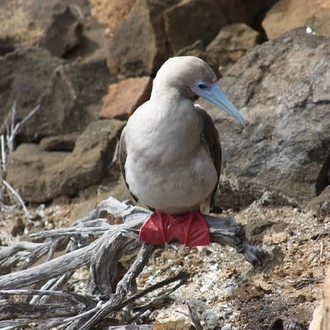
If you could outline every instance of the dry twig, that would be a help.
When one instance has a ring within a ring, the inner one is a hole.
[[[19,122],[15,124],[16,118],[16,101],[15,101],[4,122],[0,128],[0,145],[1,149],[0,158],[0,206],[5,207],[4,200],[4,192],[6,187],[11,194],[15,196],[19,203],[22,207],[25,213],[27,221],[29,218],[29,213],[26,207],[24,202],[15,189],[5,180],[6,174],[6,167],[7,159],[12,152],[14,151],[15,147],[15,139],[20,127],[38,111],[40,107],[40,105],[37,106],[31,111]]]

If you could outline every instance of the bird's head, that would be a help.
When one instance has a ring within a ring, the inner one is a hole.
[[[194,98],[194,96],[198,96],[212,103],[220,108],[236,120],[243,126],[245,126],[245,122],[243,117],[233,104],[229,100],[218,85],[215,73],[213,71],[203,60],[193,56],[180,56],[171,58],[165,62],[158,72],[154,82],[155,85],[158,81],[166,81],[168,85],[178,89],[182,95],[190,98]]]

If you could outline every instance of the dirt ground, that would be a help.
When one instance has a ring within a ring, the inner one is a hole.
[[[237,330],[268,330],[276,320],[282,319],[286,330],[306,330],[311,320],[313,311],[320,299],[327,265],[330,259],[330,216],[319,218],[312,209],[293,206],[280,206],[267,203],[267,194],[247,208],[234,214],[237,221],[245,227],[249,239],[255,244],[265,249],[269,253],[262,267],[253,268],[234,248],[216,245],[200,248],[188,248],[181,245],[171,245],[163,249],[156,250],[148,265],[138,279],[138,289],[142,289],[185,270],[190,274],[188,281],[171,295],[170,299],[144,315],[144,322],[158,322],[165,325],[162,329],[190,329],[183,324],[189,324],[187,301],[200,305],[204,319],[203,328],[208,329]],[[0,208],[0,246],[11,246],[20,241],[30,240],[29,234],[39,231],[70,226],[74,221],[83,216],[95,206],[98,187],[94,188],[74,199],[59,198],[48,205],[32,205],[28,207],[29,217],[27,221],[25,212],[17,206]],[[85,267],[75,274],[76,281],[71,283],[71,289],[83,292],[87,282],[88,272]],[[15,12],[15,24],[20,19],[18,27],[25,27],[23,13]],[[32,30],[28,37],[33,39],[37,30]],[[103,198],[111,193],[103,192]]]
[[[284,329],[297,330],[307,329],[314,309],[318,304],[321,294],[327,263],[330,258],[329,232],[330,226],[328,216],[321,221],[309,210],[303,210],[298,207],[265,205],[265,197],[235,215],[237,222],[245,226],[248,236],[253,243],[266,249],[269,254],[263,266],[254,268],[239,254],[233,248],[216,245],[200,248],[188,248],[181,245],[172,245],[155,252],[148,265],[139,277],[138,288],[142,289],[181,271],[187,271],[190,275],[188,282],[173,293],[168,301],[152,311],[145,313],[144,321],[165,323],[189,323],[187,302],[194,301],[201,305],[205,316],[204,329],[268,329],[276,319],[283,319]],[[37,231],[69,226],[76,219],[77,215],[87,213],[85,195],[84,198],[70,200],[63,198],[48,206],[40,205],[29,208],[30,220],[26,223],[24,211],[15,208],[4,210],[0,213],[0,233],[1,245],[12,245],[21,240],[29,240],[28,234]],[[79,290],[84,287],[88,274],[86,268],[77,274],[75,288]]]

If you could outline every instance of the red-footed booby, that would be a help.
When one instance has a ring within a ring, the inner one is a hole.
[[[199,96],[219,107],[244,126],[244,118],[227,98],[218,85],[216,76],[210,67],[201,59],[192,56],[172,57],[165,62],[158,72],[154,80],[150,99],[138,108],[129,119],[121,135],[119,154],[120,166],[128,188],[135,199],[155,210],[141,228],[140,233],[141,240],[153,244],[164,244],[176,237],[182,243],[188,246],[207,245],[210,241],[209,227],[200,212],[201,206],[210,204],[218,184],[221,165],[221,150],[218,132],[210,116],[201,106],[194,104],[194,100]]]

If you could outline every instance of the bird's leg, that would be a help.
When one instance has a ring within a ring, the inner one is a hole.
[[[139,235],[141,240],[145,242],[157,245],[163,245],[170,242],[175,238],[179,240],[183,244],[187,246],[202,246],[210,244],[210,234],[207,222],[199,210],[183,214],[174,215],[158,212],[157,211],[150,215],[150,216],[140,229]]]

